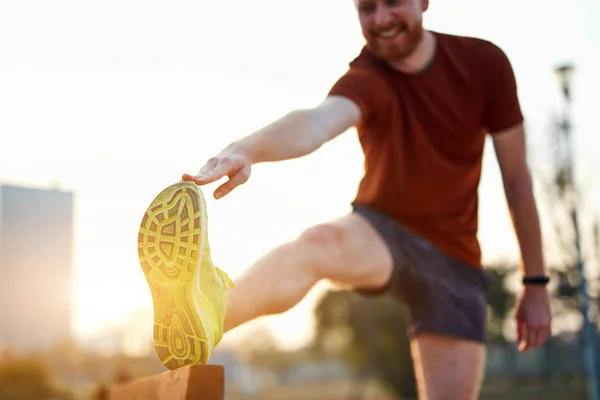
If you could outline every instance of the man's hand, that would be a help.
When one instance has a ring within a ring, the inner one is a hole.
[[[231,152],[225,150],[216,156],[208,160],[196,175],[185,174],[181,177],[185,181],[192,181],[199,185],[209,184],[227,176],[229,180],[217,188],[214,193],[215,200],[221,198],[229,193],[236,187],[246,182],[250,176],[252,163],[250,159],[237,153]]]
[[[542,344],[550,337],[551,331],[551,315],[549,297],[546,286],[532,286],[525,286],[517,301],[515,318],[517,323],[517,341],[521,352],[536,348]]]

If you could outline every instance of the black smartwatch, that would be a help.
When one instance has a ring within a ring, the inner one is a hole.
[[[546,285],[550,282],[550,277],[546,275],[536,275],[534,276],[524,276],[522,279],[522,284],[525,285]]]

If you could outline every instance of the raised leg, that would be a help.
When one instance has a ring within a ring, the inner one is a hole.
[[[392,272],[392,260],[390,252],[382,239],[369,223],[359,214],[350,214],[335,221],[310,228],[293,241],[279,246],[256,261],[236,282],[236,286],[230,290],[224,328],[228,331],[243,323],[262,316],[282,313],[296,305],[319,280],[326,279],[348,288],[377,288],[386,284]]]

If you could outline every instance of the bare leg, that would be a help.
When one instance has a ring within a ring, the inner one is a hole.
[[[243,323],[262,316],[283,313],[298,303],[319,280],[326,279],[348,287],[375,288],[385,285],[392,273],[392,259],[389,250],[379,235],[364,218],[356,214],[351,214],[333,222],[316,226],[303,233],[294,241],[281,245],[265,255],[253,264],[236,282],[236,286],[230,291],[224,329],[228,331]]]
[[[483,375],[486,354],[484,344],[440,335],[425,333],[419,333],[411,342],[411,347],[418,389],[420,395],[419,400],[452,400],[457,399],[474,400],[478,398]]]

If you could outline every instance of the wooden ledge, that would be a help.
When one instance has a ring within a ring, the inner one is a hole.
[[[92,396],[92,400],[224,400],[224,366],[212,365],[198,365],[185,367],[150,376],[137,379],[121,384],[100,386]]]

